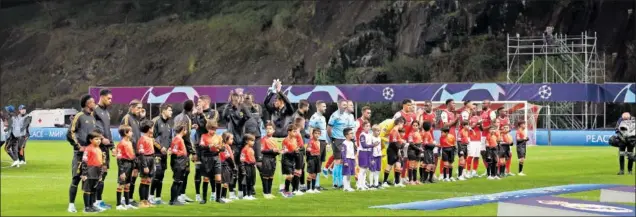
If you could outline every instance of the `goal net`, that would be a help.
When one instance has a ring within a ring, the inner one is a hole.
[[[538,116],[542,106],[532,104],[526,101],[491,101],[490,109],[494,111],[503,107],[508,112],[510,121],[511,129],[516,132],[516,124],[520,121],[526,121],[526,132],[529,138],[528,145],[536,145],[536,131]],[[446,108],[445,102],[433,101],[432,104],[433,110],[438,118],[439,119],[442,110]],[[458,119],[461,113],[464,109],[464,101],[454,101]],[[478,112],[482,112],[482,101],[472,101],[475,105]],[[415,104],[418,109],[422,109],[424,105],[424,101],[416,101]]]

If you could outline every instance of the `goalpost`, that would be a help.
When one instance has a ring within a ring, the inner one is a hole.
[[[530,103],[527,101],[491,101],[490,109],[494,111],[502,107],[508,112],[508,116],[510,120],[511,130],[516,131],[516,123],[520,121],[526,121],[526,134],[529,138],[528,145],[536,145],[536,133],[538,116],[542,106],[537,105]],[[442,110],[446,108],[445,102],[441,101],[432,101],[433,112],[435,112],[438,120]],[[464,101],[454,101],[455,106],[458,117],[464,109]],[[482,105],[483,101],[470,101],[475,104],[476,110],[481,113],[482,110]],[[422,109],[424,105],[424,101],[416,101],[415,105],[418,109]]]

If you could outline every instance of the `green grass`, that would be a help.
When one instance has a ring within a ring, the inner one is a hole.
[[[209,203],[205,205],[194,204],[178,207],[163,206],[132,211],[119,211],[111,210],[96,215],[172,215],[176,216],[213,215],[303,215],[326,216],[338,215],[409,216],[421,215],[432,216],[485,215],[496,215],[496,203],[467,207],[434,211],[421,211],[370,209],[369,206],[447,198],[500,192],[568,184],[601,183],[635,185],[634,176],[616,176],[616,149],[609,147],[529,147],[529,157],[525,169],[526,177],[515,176],[496,181],[481,179],[473,179],[464,182],[442,183],[431,185],[408,186],[404,188],[390,188],[386,190],[348,193],[331,190],[319,194],[307,195],[286,199],[279,197],[273,200],[263,200],[259,182],[256,186],[258,201],[238,201],[228,204]],[[1,185],[1,215],[11,216],[20,215],[70,215],[66,211],[68,199],[68,188],[70,181],[71,148],[65,142],[48,142],[32,141],[28,143],[27,164],[19,168],[6,168],[9,164],[7,154],[2,154]],[[113,169],[107,178],[104,199],[111,204],[115,204],[114,198],[116,185]],[[599,191],[590,191],[562,196],[587,200],[598,200]],[[164,183],[164,201],[169,197],[170,171]],[[191,180],[188,187],[188,195],[193,198],[195,193]],[[75,204],[79,210],[83,207],[80,193]],[[329,186],[328,179],[322,178],[322,186]],[[517,171],[515,159],[512,170]],[[276,181],[281,181],[278,175]]]

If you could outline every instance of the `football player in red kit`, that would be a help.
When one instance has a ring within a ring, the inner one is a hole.
[[[449,130],[448,134],[456,135],[456,128],[458,120],[456,116],[455,103],[453,99],[448,99],[445,103],[446,109],[443,109],[441,114],[440,115],[440,123],[441,127],[447,127]],[[441,163],[439,167],[440,175],[439,180],[443,179],[441,175],[443,172],[444,167]],[[439,156],[439,152],[442,150],[437,149],[436,151],[435,149],[435,154]],[[439,157],[435,159],[436,166],[437,166]]]
[[[508,114],[508,110],[507,110],[502,107],[498,109],[497,108],[497,113],[498,117],[497,118],[499,122],[499,127],[500,127],[499,131],[504,131],[504,126],[511,126],[510,123],[509,115]],[[510,167],[511,163],[509,160],[505,162],[505,171],[506,175],[513,176],[514,176],[514,174],[510,172]],[[508,129],[511,130],[513,129]]]

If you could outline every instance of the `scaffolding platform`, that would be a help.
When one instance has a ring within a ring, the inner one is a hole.
[[[592,34],[584,32],[579,35],[552,34],[552,28],[548,27],[543,35],[533,36],[507,35],[507,83],[581,83],[598,84],[605,83],[605,70],[606,66],[605,56],[598,53],[596,33]],[[550,129],[592,129],[606,126],[605,112],[606,108],[605,103],[577,102],[563,102],[561,103],[538,103],[547,108],[539,116],[539,123],[538,127]]]

